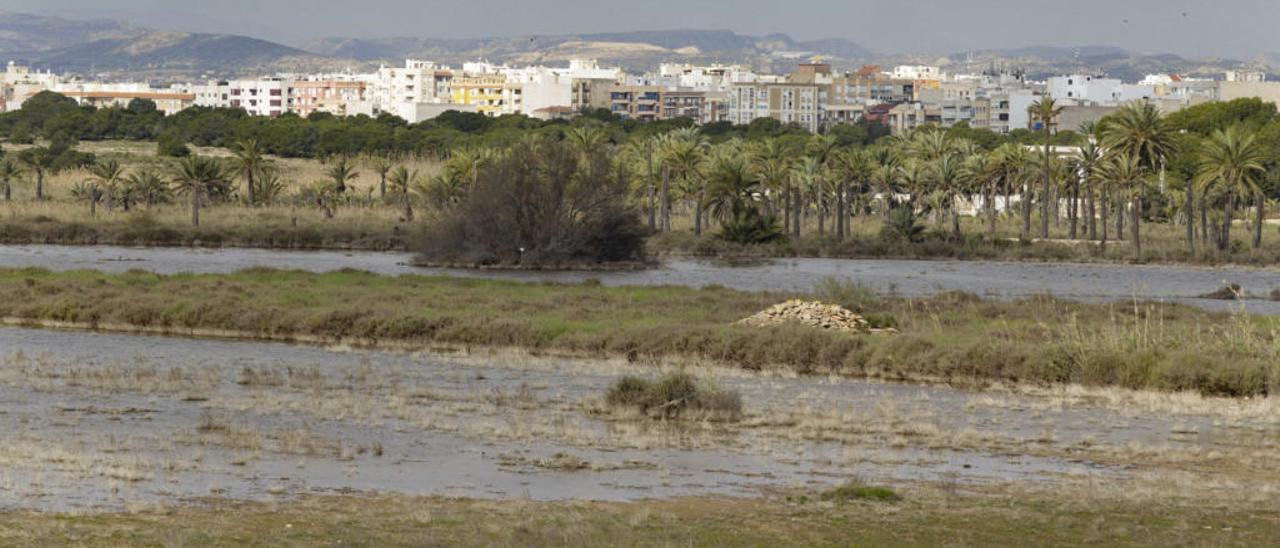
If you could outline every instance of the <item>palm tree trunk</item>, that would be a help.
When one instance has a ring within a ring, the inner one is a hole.
[[[1132,212],[1132,217],[1131,227],[1134,253],[1136,259],[1141,259],[1140,225],[1142,212],[1141,202],[1141,197],[1135,197]]]
[[[1108,240],[1108,211],[1110,207],[1110,202],[1108,189],[1102,189],[1099,203],[1100,209],[1100,223],[1101,229],[1100,242],[1104,250]]]
[[[44,194],[44,170],[36,170],[36,201],[43,201],[45,197]]]
[[[404,215],[406,222],[412,222],[414,218],[414,214],[412,208],[411,200],[409,198],[408,192],[405,192],[403,199]]]
[[[1233,192],[1228,192],[1226,199],[1226,204],[1224,212],[1224,217],[1220,233],[1219,250],[1225,251],[1229,249],[1231,240],[1230,235],[1231,226],[1233,218],[1235,197]]]
[[[1116,222],[1116,237],[1117,241],[1121,241],[1125,240],[1125,232],[1126,206],[1126,202],[1123,198],[1118,196],[1115,204]]]
[[[703,193],[700,191],[695,197],[695,201],[694,205],[695,211],[695,236],[700,237],[702,234],[702,224],[703,202]]]
[[[1068,207],[1069,225],[1069,236],[1071,240],[1076,240],[1078,236],[1079,198],[1079,179],[1072,181],[1070,196],[1070,202]]]
[[[254,176],[252,170],[246,170],[246,179],[247,183],[246,188],[246,195],[249,209],[255,207],[256,200],[255,199]],[[384,178],[384,195],[385,193],[385,176]]]
[[[784,217],[783,221],[784,233],[790,232],[792,227],[791,221],[792,209],[791,205],[792,201],[791,188],[789,183],[783,187],[783,213]]]
[[[1189,252],[1194,256],[1195,250],[1195,223],[1194,200],[1194,185],[1188,184],[1187,187],[1184,208],[1187,222],[1186,233],[1188,248]]]
[[[1207,195],[1202,194],[1200,198],[1200,205],[1199,209],[1200,217],[1200,228],[1202,249],[1208,250],[1210,240],[1209,232],[1212,227],[1209,222],[1208,211]]]
[[[12,186],[10,180],[4,180],[4,200],[7,202],[12,201]]]
[[[801,193],[799,188],[795,188],[795,200],[792,200],[791,204],[795,206],[796,212],[795,216],[796,230],[795,229],[796,239],[800,239],[800,223],[804,223],[804,195]]]
[[[1261,248],[1263,227],[1265,219],[1265,194],[1258,192],[1255,198],[1256,205],[1255,222],[1253,238],[1253,249]]]
[[[664,168],[663,172],[663,176],[660,193],[661,220],[662,230],[668,232],[671,230],[670,219],[671,208],[670,193],[670,172],[669,168]]]
[[[989,238],[994,242],[997,232],[997,211],[995,201],[999,190],[993,185],[987,188],[986,206],[986,210],[988,218],[989,228]]]
[[[847,217],[846,206],[846,201],[848,189],[847,185],[843,181],[837,195],[836,228],[838,241],[844,241],[846,234]]]
[[[1046,136],[1044,152],[1044,176],[1041,195],[1041,224],[1040,237],[1047,240],[1049,236],[1049,220],[1051,209],[1051,189],[1052,183],[1050,155],[1050,141],[1049,132],[1046,126]]]
[[[648,224],[651,232],[656,231],[656,188],[654,176],[653,159],[652,154],[649,154],[647,162],[648,166],[647,190],[648,200]]]
[[[1097,239],[1096,201],[1092,181],[1086,180],[1085,186],[1086,204],[1086,211],[1088,216],[1087,227],[1088,239],[1093,240]]]
[[[192,188],[190,193],[191,197],[191,218],[193,226],[199,226],[200,220],[200,199],[199,195],[200,193],[198,188]]]
[[[381,200],[385,200],[386,196],[387,174],[384,172],[380,172],[379,198]]]
[[[1031,229],[1031,213],[1032,207],[1030,197],[1031,184],[1024,183],[1022,188],[1023,192],[1021,197],[1022,213],[1023,218],[1021,236],[1024,241],[1029,240]]]

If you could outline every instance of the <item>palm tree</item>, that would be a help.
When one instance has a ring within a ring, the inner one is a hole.
[[[1135,101],[1124,106],[1117,112],[1106,119],[1100,130],[1101,136],[1101,146],[1109,152],[1125,152],[1138,158],[1141,165],[1154,173],[1161,169],[1165,159],[1169,158],[1177,149],[1177,130],[1166,123],[1157,107],[1144,101]]]
[[[251,208],[256,206],[255,185],[255,175],[259,174],[270,163],[257,139],[250,138],[236,142],[231,149],[234,159],[234,167],[246,180],[246,193],[247,205]]]
[[[1219,236],[1218,250],[1229,249],[1231,224],[1237,198],[1261,192],[1260,179],[1265,170],[1266,152],[1253,133],[1238,124],[1225,129],[1216,131],[1203,143],[1196,175],[1196,182],[1203,196],[1216,192],[1222,194],[1225,200],[1224,218]]]
[[[1112,188],[1122,189],[1137,203],[1132,207],[1131,232],[1133,249],[1136,258],[1141,258],[1140,221],[1141,213],[1140,197],[1147,181],[1148,172],[1142,164],[1139,157],[1123,150],[1122,152],[1108,153],[1098,171],[1099,179]]]
[[[1153,104],[1143,101],[1134,101],[1122,107],[1119,111],[1105,119],[1098,130],[1101,138],[1101,146],[1110,153],[1124,152],[1136,158],[1140,167],[1152,174],[1162,171],[1166,160],[1177,150],[1177,130],[1166,123],[1160,111]],[[1141,217],[1141,201],[1139,197],[1133,206],[1139,208],[1137,219]],[[1118,216],[1119,223],[1124,216]]]
[[[23,169],[19,163],[10,158],[4,158],[0,160],[0,181],[4,186],[4,200],[7,202],[12,200],[12,181],[22,175]]]
[[[793,159],[790,148],[785,141],[775,138],[771,138],[763,141],[756,147],[752,156],[752,161],[755,167],[756,177],[770,195],[774,215],[780,208],[783,214],[783,226],[789,229],[791,216],[791,171]]]
[[[44,191],[44,182],[46,174],[56,172],[56,163],[57,155],[48,147],[36,147],[22,152],[19,158],[36,175],[36,200],[41,201],[45,200]]]
[[[348,157],[340,156],[332,160],[325,174],[329,180],[333,183],[333,192],[340,195],[346,192],[349,182],[357,178],[358,176],[355,166]]]
[[[748,204],[754,204],[760,196],[759,190],[761,183],[752,173],[750,163],[747,157],[740,153],[740,146],[722,146],[714,150],[708,163],[707,174],[707,207],[712,217],[722,222],[732,219],[735,212]]]
[[[389,176],[389,180],[395,192],[399,194],[403,210],[403,217],[406,222],[412,222],[414,218],[412,206],[412,189],[420,179],[417,170],[410,170],[404,166],[397,166]]]
[[[650,231],[657,231],[657,186],[655,182],[655,158],[661,142],[659,137],[654,136],[634,140],[627,145],[627,151],[636,157],[642,159],[644,164],[647,184],[645,191],[646,196],[648,224]]]
[[[677,185],[687,190],[691,190],[701,187],[703,184],[700,170],[708,143],[696,128],[686,128],[669,132],[663,147],[664,178],[661,191],[662,225],[664,230],[670,231],[671,198],[670,193],[670,178],[675,177]],[[700,201],[695,205],[697,230],[700,236],[701,205]]]
[[[609,135],[603,128],[595,126],[568,127],[565,131],[565,140],[577,151],[585,157],[589,157],[604,151],[609,142]]]
[[[965,175],[962,156],[955,153],[947,153],[929,164],[931,180],[938,195],[940,204],[950,213],[952,225],[952,238],[957,242],[962,240],[959,216],[959,200],[965,193]]]
[[[1085,226],[1088,239],[1096,239],[1097,231],[1095,200],[1093,184],[1096,179],[1096,172],[1102,161],[1102,149],[1093,140],[1089,140],[1077,150],[1071,161],[1075,177],[1084,184],[1085,210],[1088,220]],[[1079,216],[1078,213],[1072,223],[1071,234],[1074,239],[1077,233],[1076,223]],[[1078,201],[1078,194],[1072,199]]]
[[[144,168],[129,175],[125,181],[125,196],[130,200],[142,203],[149,207],[169,200],[170,189],[162,177],[153,170]]]
[[[1002,173],[1002,168],[995,153],[989,153],[978,151],[967,156],[963,164],[962,175],[967,187],[981,194],[983,203],[983,209],[987,217],[989,239],[995,240],[997,227],[996,222],[996,207],[995,202]]]
[[[811,196],[816,197],[823,185],[823,181],[828,177],[828,170],[818,157],[810,156],[804,156],[792,167],[792,176],[797,189],[795,193],[797,197],[793,204],[795,209],[793,233],[797,239],[801,237],[802,233],[803,216],[805,201],[803,197],[806,192]]]
[[[862,195],[865,191],[871,174],[872,162],[870,155],[863,150],[849,149],[836,154],[832,162],[838,183],[836,191],[837,206],[836,217],[836,225],[837,239],[843,241],[849,231],[848,227],[849,207],[848,201],[851,187],[855,188],[858,195]]]
[[[390,155],[380,154],[374,154],[366,157],[365,163],[368,168],[379,176],[379,200],[385,200],[387,191],[388,176],[395,166],[396,162]]]
[[[118,160],[112,159],[98,161],[89,168],[90,177],[96,188],[104,194],[108,213],[113,212],[115,199],[121,182],[125,179],[124,170]],[[126,211],[129,209],[126,204]]]
[[[190,200],[192,225],[199,226],[201,201],[211,187],[227,184],[231,177],[222,164],[215,159],[196,155],[193,155],[180,160],[173,171],[172,176],[175,192],[188,195]]]
[[[1049,219],[1050,211],[1049,202],[1051,198],[1052,176],[1051,154],[1052,134],[1058,117],[1063,109],[1057,105],[1053,98],[1045,96],[1031,105],[1028,109],[1031,120],[1041,122],[1044,131],[1043,162],[1043,180],[1041,196],[1041,238],[1047,239],[1049,235]]]

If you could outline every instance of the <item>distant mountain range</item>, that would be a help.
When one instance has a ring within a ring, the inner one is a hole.
[[[874,54],[850,40],[836,39],[804,42],[779,34],[760,37],[740,35],[729,30],[670,30],[560,35],[539,35],[469,39],[444,39],[399,37],[370,39],[326,38],[309,43],[305,49],[325,56],[366,61],[395,61],[406,58],[421,58],[453,63],[467,60],[486,59],[495,62],[560,62],[577,57],[591,57],[633,69],[653,68],[663,61],[711,62],[716,61],[745,63],[762,68],[770,68],[775,62],[785,59],[791,65],[797,57],[822,56],[854,63],[870,59]]]
[[[0,57],[67,74],[103,74],[157,79],[231,75],[244,72],[323,66],[333,61],[309,52],[263,40],[241,36],[153,30],[124,23],[103,20],[81,21],[0,11]]]
[[[1134,81],[1149,73],[1166,72],[1205,76],[1236,68],[1280,66],[1280,54],[1262,55],[1249,63],[1227,59],[1194,60],[1168,54],[1140,54],[1105,45],[1069,47],[1051,46],[980,50],[940,57],[906,54],[877,54],[851,40],[840,38],[802,42],[783,34],[750,37],[727,30],[671,30],[459,39],[399,37],[377,38],[324,38],[308,44],[300,49],[246,36],[154,30],[123,22],[103,20],[76,20],[0,11],[0,62],[11,59],[63,73],[165,81],[283,72],[368,68],[379,63],[399,64],[406,58],[423,58],[453,65],[482,58],[493,62],[562,64],[573,58],[591,58],[632,71],[652,69],[662,62],[741,63],[762,71],[787,72],[799,61],[819,58],[841,69],[852,69],[867,63],[942,65],[947,72],[978,72],[994,67],[1021,70],[1034,78],[1074,72],[1102,73]]]

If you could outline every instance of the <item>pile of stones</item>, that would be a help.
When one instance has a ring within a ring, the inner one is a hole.
[[[869,333],[874,332],[865,318],[842,307],[815,301],[791,300],[772,307],[739,321],[739,324],[756,327],[772,327],[791,322],[796,322],[817,328],[854,333]]]

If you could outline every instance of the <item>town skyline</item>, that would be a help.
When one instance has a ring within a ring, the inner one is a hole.
[[[670,29],[725,29],[748,35],[785,34],[803,40],[838,38],[851,40],[879,54],[946,54],[991,49],[1013,49],[1036,46],[1075,47],[1103,44],[1141,53],[1172,53],[1189,57],[1226,57],[1249,59],[1280,50],[1280,38],[1269,32],[1264,22],[1280,15],[1280,5],[1252,0],[1225,1],[1212,11],[1188,0],[1170,2],[1140,1],[1118,5],[1092,0],[1066,5],[1040,1],[1012,3],[998,0],[977,0],[961,5],[930,0],[889,5],[858,1],[837,3],[824,0],[807,0],[786,4],[755,3],[729,13],[715,2],[656,0],[659,6],[679,7],[685,15],[673,21],[670,10],[582,3],[576,0],[556,0],[550,8],[527,13],[520,3],[500,0],[479,5],[448,5],[449,18],[437,17],[441,3],[373,0],[359,18],[353,18],[346,4],[319,4],[286,0],[261,6],[242,0],[229,0],[214,6],[174,6],[154,0],[117,0],[109,3],[74,0],[4,0],[0,9],[74,19],[113,19],[166,30],[238,34],[300,47],[327,37],[371,38],[399,37],[467,38]],[[290,18],[305,7],[309,24],[297,26]],[[521,17],[493,17],[494,13],[520,13]],[[889,23],[868,25],[866,20]]]

